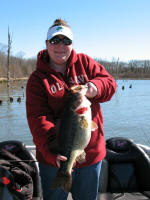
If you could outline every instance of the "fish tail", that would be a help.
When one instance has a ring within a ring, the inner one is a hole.
[[[63,171],[58,171],[57,176],[55,178],[51,187],[53,189],[62,188],[64,191],[69,192],[71,188],[72,184],[72,175],[67,172],[65,173],[61,172]]]

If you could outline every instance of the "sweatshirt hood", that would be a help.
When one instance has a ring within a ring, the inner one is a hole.
[[[40,51],[37,56],[37,58],[36,69],[41,70],[39,71],[50,73],[55,71],[52,69],[51,68],[49,64],[48,65],[49,61],[49,58],[50,60],[47,49],[43,49],[45,50]],[[66,66],[67,68],[74,64],[77,60],[77,55],[74,49],[73,49],[69,58]]]

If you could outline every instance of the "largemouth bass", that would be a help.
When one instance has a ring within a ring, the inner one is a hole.
[[[84,86],[78,85],[80,86],[77,86],[71,87],[65,106],[64,113],[63,117],[61,121],[59,133],[58,138],[58,142],[60,150],[59,151],[60,154],[67,157],[67,161],[61,161],[60,163],[60,167],[56,176],[53,182],[52,187],[54,189],[56,189],[60,187],[65,191],[69,192],[71,188],[72,184],[72,172],[73,166],[76,161],[80,163],[85,162],[86,158],[86,154],[85,154],[84,150],[87,146],[90,140],[91,136],[91,131],[96,129],[97,125],[93,122],[92,123],[91,114],[90,101],[87,99],[85,95],[88,89]]]

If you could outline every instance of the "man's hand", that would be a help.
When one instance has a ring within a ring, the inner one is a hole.
[[[59,154],[60,155],[57,155],[56,159],[56,163],[58,167],[59,169],[60,167],[60,161],[66,161],[67,159],[67,157],[63,156]]]
[[[63,156],[59,154],[60,155],[57,155],[56,159],[56,163],[58,167],[59,169],[60,167],[60,161],[66,161],[67,159],[67,157]],[[73,167],[75,167],[76,163],[76,162],[75,160]],[[73,173],[73,168],[72,171]]]
[[[86,86],[88,89],[86,93],[86,97],[90,98],[94,98],[97,94],[97,88],[92,82],[88,82],[87,84],[86,82]]]

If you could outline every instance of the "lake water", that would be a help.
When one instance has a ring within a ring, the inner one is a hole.
[[[110,101],[102,104],[101,103],[104,120],[104,130],[105,138],[114,137],[118,136],[127,137],[133,139],[137,143],[145,144],[150,146],[150,80],[117,80],[118,87],[116,93]],[[25,93],[26,81],[17,81],[12,83],[11,84],[10,91],[7,91],[7,87],[6,83],[0,83],[0,98],[3,102],[0,106],[0,141],[11,140],[19,140],[23,142],[28,145],[33,145],[31,134],[27,124],[25,106]],[[13,101],[11,103],[9,100],[9,96],[13,97]],[[21,102],[17,102],[18,97],[21,97]],[[128,87],[132,84],[132,88]],[[125,86],[123,91],[122,86]]]

